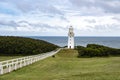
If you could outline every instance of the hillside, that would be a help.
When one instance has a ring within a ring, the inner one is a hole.
[[[48,52],[54,50],[59,47],[55,45],[42,40],[33,39],[29,38],[21,37],[5,36],[0,36],[0,55],[3,55],[1,56],[6,55],[15,55],[13,56],[18,55],[32,55]]]
[[[68,55],[69,53],[74,55],[77,54],[72,52],[78,52],[74,50],[70,50],[64,49],[59,52],[59,53],[55,55],[57,57],[50,57],[46,59],[39,61],[31,65],[27,66],[15,71],[11,72],[11,73],[0,76],[0,80],[33,80],[120,80],[120,61],[120,57],[105,57],[99,58],[101,57],[93,58],[76,58],[75,56],[73,57]],[[67,57],[64,57],[65,56]]]
[[[76,57],[78,56],[78,51],[77,50],[69,49],[63,49],[59,52],[58,53],[56,56],[69,58]]]

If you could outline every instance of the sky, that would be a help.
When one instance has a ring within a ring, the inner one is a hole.
[[[120,36],[120,0],[0,0],[0,35],[5,36],[67,36],[68,34],[68,30],[69,26],[73,26],[74,30],[75,36]]]

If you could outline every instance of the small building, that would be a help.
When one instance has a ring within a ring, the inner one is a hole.
[[[68,38],[68,49],[74,49],[74,36],[73,27],[71,26],[69,27]]]

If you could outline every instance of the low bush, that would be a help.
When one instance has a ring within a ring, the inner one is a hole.
[[[87,47],[77,46],[78,53],[79,53],[78,57],[97,57],[110,56],[115,56],[120,55],[120,49],[111,48],[106,46],[95,44],[88,44]]]

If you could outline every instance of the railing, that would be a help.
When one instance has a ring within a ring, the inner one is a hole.
[[[55,54],[61,50],[59,49],[57,49],[57,50],[45,53],[31,56],[24,57],[15,59],[8,60],[0,62],[0,75],[13,71],[23,67],[31,64],[35,62],[43,59],[51,56]]]

